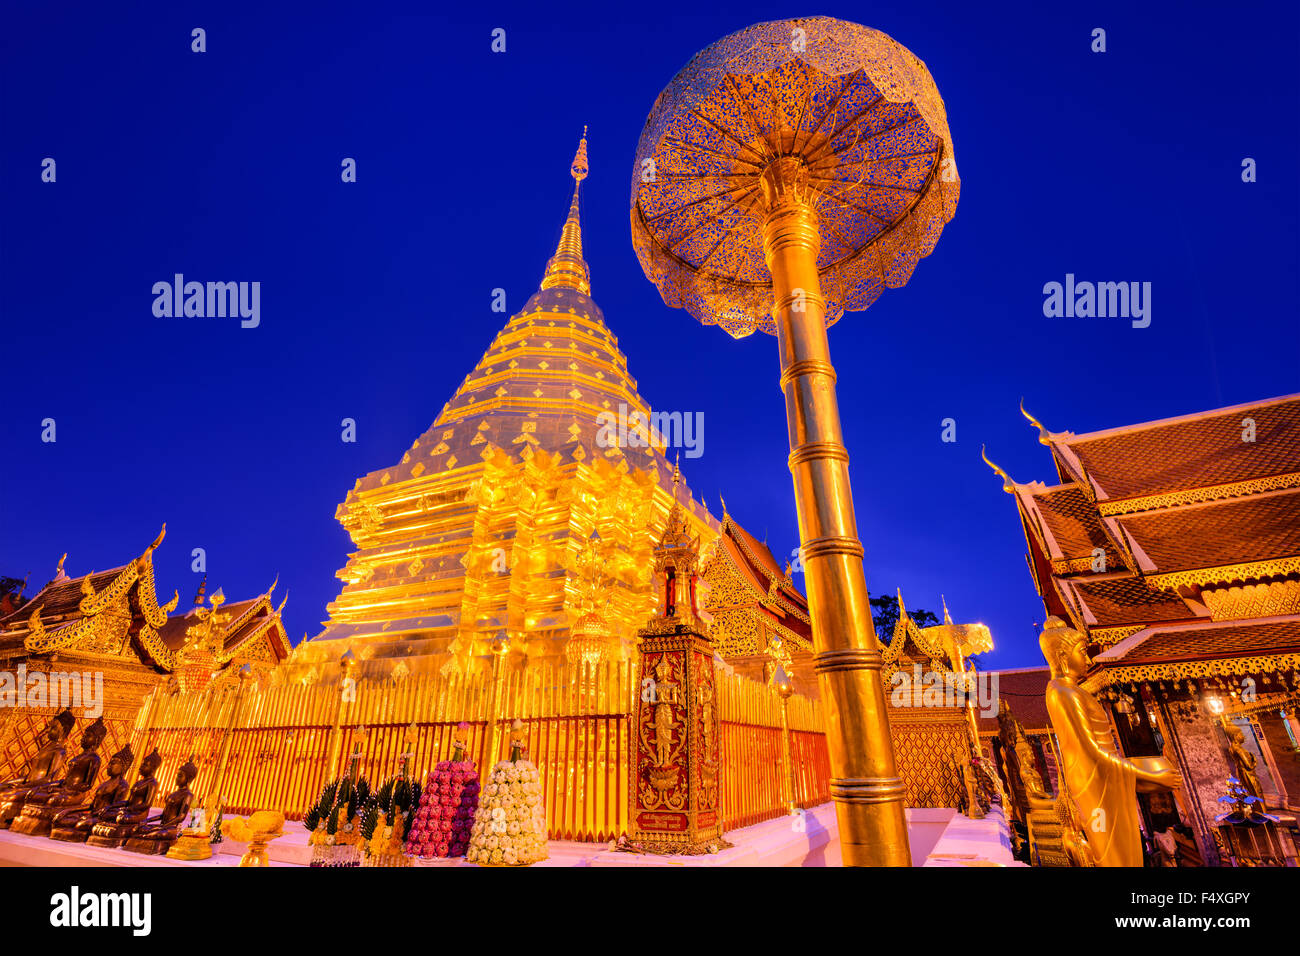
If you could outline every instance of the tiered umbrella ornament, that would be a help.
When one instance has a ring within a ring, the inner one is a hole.
[[[740,338],[760,329],[778,338],[801,544],[821,687],[829,708],[828,744],[843,860],[848,865],[906,865],[910,862],[901,781],[897,774],[857,532],[826,329],[846,311],[867,309],[885,288],[905,285],[919,260],[930,253],[957,206],[959,183],[942,99],[922,61],[877,30],[829,18],[809,18],[758,24],[724,38],[695,56],[659,95],[644,126],[634,165],[630,214],[634,246],[644,270],[666,303]]]

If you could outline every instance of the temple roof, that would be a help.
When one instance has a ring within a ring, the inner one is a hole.
[[[995,671],[998,680],[997,692],[1000,699],[1005,699],[1014,716],[1018,718],[1026,731],[1030,733],[1052,729],[1046,706],[1045,694],[1051,671],[1046,667]],[[977,710],[977,720],[980,733],[998,733],[999,725],[996,716],[985,716]]]
[[[1140,631],[1097,656],[1094,663],[1099,666],[1131,665],[1264,656],[1300,653],[1300,614],[1265,621],[1208,623],[1187,627],[1157,627]]]
[[[280,616],[284,601],[277,607],[270,598],[276,586],[272,585],[270,589],[254,598],[221,605],[221,612],[228,615],[222,662],[228,660],[247,644],[263,635],[267,636],[278,659],[286,658],[292,649]],[[173,653],[185,645],[187,629],[199,623],[198,612],[201,608],[197,605],[182,615],[173,615],[159,631],[159,639]]]
[[[49,624],[82,617],[78,607],[84,596],[82,589],[87,578],[96,591],[103,590],[132,565],[123,565],[109,570],[92,572],[74,577],[63,576],[52,579],[34,596],[26,601],[21,607],[0,619],[0,633],[16,625],[25,625],[33,610],[39,606],[42,620]]]
[[[1021,408],[1039,432],[1039,441],[1051,449],[1062,484],[1018,483],[989,461],[1017,502],[1026,536],[1032,575],[1049,613],[1066,613],[1078,627],[1118,629],[1098,638],[1103,644],[1121,639],[1135,626],[1208,619],[1212,612],[1199,589],[1291,579],[1300,571],[1300,396],[1290,396],[1083,435],[1051,432]],[[1216,603],[1226,617],[1246,604]],[[1097,548],[1106,558],[1098,567]]]
[[[194,622],[193,611],[183,615],[171,615],[179,602],[179,593],[162,606],[156,600],[152,553],[164,538],[165,529],[137,560],[110,570],[67,576],[61,559],[56,576],[23,606],[0,619],[0,646],[33,654],[71,649],[114,654],[128,637],[143,663],[171,671],[174,653],[185,641],[185,628]],[[273,654],[280,660],[288,655],[289,645],[280,620],[280,609],[269,605],[270,590],[256,598],[226,606],[225,611],[230,614],[226,659],[259,636],[269,634]]]
[[[1300,556],[1300,488],[1281,492],[1124,516],[1117,519],[1152,564],[1143,570],[1154,573],[1245,563],[1283,557]]]
[[[1095,507],[1078,484],[1068,484],[1030,492],[1050,535],[1049,544],[1054,545],[1050,550],[1052,559],[1074,560],[1090,557],[1095,547],[1107,550],[1109,564],[1113,567],[1118,556],[1112,541],[1102,525]]]
[[[1089,482],[1098,500],[1152,496],[1260,479],[1296,472],[1300,456],[1300,394],[1216,410],[1080,435],[1051,435],[1053,449],[1079,480]],[[1243,441],[1243,419],[1249,417],[1255,421],[1255,441]]]
[[[1078,593],[1092,619],[1088,623],[1092,626],[1107,627],[1127,624],[1192,619],[1195,615],[1182,600],[1173,594],[1151,589],[1139,576],[1123,576],[1094,581],[1085,579],[1071,581],[1069,586]]]
[[[766,544],[760,542],[735,521],[730,514],[724,513],[718,548],[741,575],[754,596],[754,606],[775,625],[792,633],[803,642],[811,645],[812,636],[807,600],[786,571],[782,569]]]

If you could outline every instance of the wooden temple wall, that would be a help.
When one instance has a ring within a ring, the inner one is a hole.
[[[511,722],[522,720],[527,752],[541,772],[550,839],[607,841],[627,832],[631,718],[636,690],[634,662],[539,667],[503,674],[495,693],[490,675],[426,675],[359,683],[354,700],[341,704],[339,686],[288,685],[247,691],[234,724],[222,784],[228,814],[245,814],[264,808],[283,809],[291,819],[299,819],[327,781],[342,774],[354,743],[361,742],[361,770],[374,785],[396,772],[410,738],[411,772],[420,779],[439,760],[451,758],[453,729],[462,721],[469,723],[469,755],[482,768],[509,755]],[[725,827],[731,829],[782,815],[786,790],[780,757],[781,701],[769,687],[736,675],[718,674],[718,699],[724,774],[721,798]],[[235,691],[215,686],[201,695],[168,694],[161,688],[147,699],[136,720],[133,741],[137,760],[156,745],[162,755],[160,801],[170,789],[177,769],[193,754],[201,768],[194,791],[204,801],[212,788],[223,737],[234,713]],[[829,766],[820,705],[796,695],[788,703],[798,803],[807,807],[829,799]],[[340,742],[336,764],[327,767],[338,713]],[[498,725],[495,748],[489,753],[493,712]]]

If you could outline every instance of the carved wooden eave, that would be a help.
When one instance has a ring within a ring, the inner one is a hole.
[[[79,578],[57,580],[47,585],[30,602],[33,609],[26,622],[23,646],[28,653],[48,653],[79,647],[102,651],[116,643],[120,652],[128,635],[134,636],[148,653],[162,648],[157,634],[179,602],[178,592],[166,605],[158,605],[151,554],[164,537],[162,532],[136,561],[109,572],[90,573]],[[55,587],[65,591],[79,580],[82,597],[73,611],[58,616],[61,620],[47,624],[41,615]],[[102,585],[97,589],[94,583],[98,579]]]
[[[923,657],[927,659],[932,668],[944,673],[952,672],[947,651],[942,645],[936,642],[917,625],[906,611],[900,596],[899,615],[889,642],[882,646],[882,679],[888,686],[894,673],[898,671],[907,657],[907,648],[909,644]]]
[[[265,664],[276,665],[290,654],[290,646],[282,621],[282,611],[287,601],[287,595],[277,607],[271,600],[276,584],[272,585],[267,591],[249,600],[223,606],[231,618],[223,624],[224,637],[222,649],[216,656],[216,663],[222,667],[239,658],[253,657]],[[189,630],[200,622],[195,608],[186,614],[172,617],[166,628],[161,631],[154,646],[149,649],[149,659],[159,669],[170,672],[175,669],[177,652],[183,647]]]

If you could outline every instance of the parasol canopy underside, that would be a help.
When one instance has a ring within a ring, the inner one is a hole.
[[[705,324],[718,324],[736,338],[761,330],[773,334],[771,278],[762,253],[760,173],[780,156],[800,156],[808,170],[810,193],[819,217],[821,241],[818,263],[829,326],[846,310],[865,310],[885,288],[905,285],[917,261],[932,251],[945,224],[955,212],[959,188],[943,104],[923,62],[883,33],[827,17],[758,24],[725,38],[698,54],[660,94],[640,139],[632,186],[632,233],[641,264],[669,306],[684,308]]]

